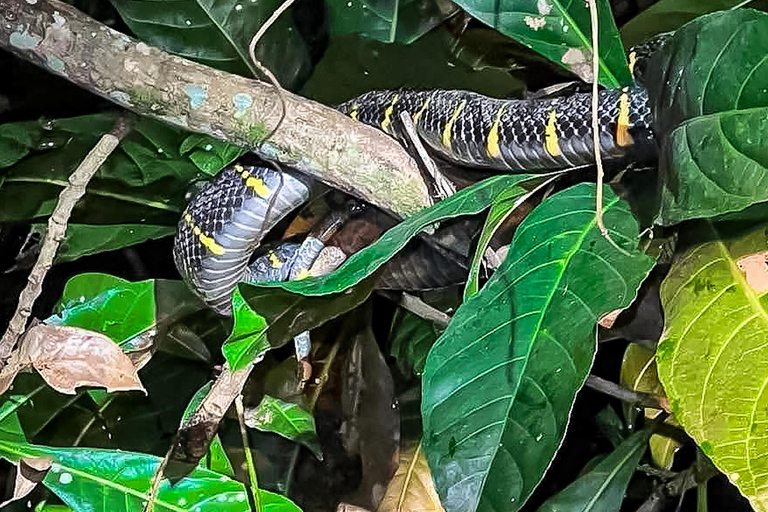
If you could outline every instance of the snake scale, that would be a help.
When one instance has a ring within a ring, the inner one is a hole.
[[[454,90],[411,91],[371,91],[336,107],[354,119],[375,126],[392,135],[397,136],[397,121],[403,111],[410,115],[420,139],[439,157],[465,166],[511,172],[545,172],[594,164],[590,93],[577,93],[562,97],[517,100],[492,98],[471,92]],[[238,281],[279,280],[304,276],[326,241],[310,235],[302,245],[268,253],[249,266],[249,260],[264,236],[276,223],[308,199],[311,185],[310,179],[291,170],[279,171],[269,168],[236,164],[225,169],[189,203],[180,222],[174,246],[174,259],[183,278],[200,297],[220,314],[231,314],[230,296]],[[604,90],[599,93],[600,152],[604,160],[649,160],[656,152],[651,124],[652,117],[645,88],[634,86],[629,88]]]

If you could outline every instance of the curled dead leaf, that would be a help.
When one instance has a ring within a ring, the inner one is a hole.
[[[748,285],[758,294],[768,291],[768,251],[743,256],[737,260],[737,265],[744,275]]]
[[[138,390],[146,392],[138,377],[137,370],[132,362],[112,340],[102,334],[80,328],[39,324],[30,328],[25,335],[20,347],[0,374],[0,384],[9,386],[16,374],[31,367],[37,370],[49,386],[63,394],[75,394],[78,386],[104,387],[108,392]]]

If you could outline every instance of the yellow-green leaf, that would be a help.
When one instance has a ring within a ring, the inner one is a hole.
[[[665,314],[665,331],[657,352],[658,373],[677,419],[711,459],[750,501],[757,511],[768,511],[768,379],[768,270],[765,257],[768,246],[768,232],[762,228],[736,240],[724,240],[713,225],[708,224],[713,240],[686,250],[673,265],[661,288],[661,296]]]

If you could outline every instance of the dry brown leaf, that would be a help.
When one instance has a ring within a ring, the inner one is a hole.
[[[40,324],[29,329],[19,350],[19,366],[25,369],[30,365],[37,370],[49,386],[62,393],[75,394],[76,388],[81,386],[104,387],[110,392],[138,390],[146,392],[138,377],[137,370],[131,361],[114,342],[102,334],[78,328]]]
[[[16,466],[16,475],[13,496],[0,504],[0,508],[12,502],[23,498],[29,494],[45,477],[52,464],[52,460],[41,458],[33,458],[29,459],[22,459]]]
[[[607,313],[599,319],[598,324],[603,327],[608,329],[612,328],[615,322],[618,317],[625,309],[618,309]]]
[[[744,256],[737,261],[737,266],[742,271],[745,276],[747,283],[756,293],[761,294],[768,290],[768,252],[762,252]]]
[[[395,475],[387,487],[386,493],[376,512],[445,512],[435,489],[426,458],[419,444],[408,449],[401,450],[399,466]]]

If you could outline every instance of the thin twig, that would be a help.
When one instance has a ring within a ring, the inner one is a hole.
[[[595,162],[597,170],[596,215],[596,223],[604,237],[608,237],[608,232],[604,225],[603,218],[603,194],[604,172],[600,148],[599,120],[598,115],[599,102],[598,89],[599,67],[599,53],[598,14],[595,0],[588,0],[590,14],[592,37],[592,100],[591,104],[592,108],[592,128]]]
[[[343,336],[339,336],[326,357],[320,374],[316,380],[316,386],[307,407],[309,411],[313,413],[318,400],[321,393],[330,376],[331,367],[337,356],[341,346],[341,341],[346,338]],[[290,491],[291,483],[300,452],[301,447],[297,444],[294,449],[289,466],[286,472],[285,491],[285,495],[290,495]]]
[[[0,341],[0,362],[4,364],[25,329],[34,304],[40,294],[45,276],[51,267],[59,246],[65,236],[68,222],[75,205],[85,193],[87,184],[109,156],[116,148],[129,129],[128,123],[123,118],[119,118],[111,132],[103,135],[69,178],[68,184],[59,195],[58,201],[49,219],[47,232],[36,263],[30,273],[27,285],[21,293],[15,314],[12,318],[5,333]]]
[[[658,396],[648,393],[641,392],[630,389],[594,375],[589,375],[585,385],[589,388],[599,392],[613,397],[625,402],[643,407],[664,410],[670,410]]]
[[[175,445],[171,444],[164,457],[156,469],[151,480],[146,502],[142,512],[153,512],[155,501],[159,493],[164,476],[165,470],[170,460],[170,455]]]
[[[399,305],[411,312],[424,319],[434,322],[439,327],[443,329],[447,327],[451,319],[451,316],[429,305],[417,297],[407,293],[403,293],[400,298]]]
[[[252,38],[249,44],[249,55],[253,63],[259,70],[270,81],[277,91],[281,106],[281,115],[276,125],[271,131],[260,143],[262,145],[272,137],[284,121],[286,114],[286,102],[282,87],[275,75],[257,59],[255,52],[256,46],[269,28],[276,22],[280,15],[292,5],[295,0],[285,0],[272,14]]]
[[[428,153],[421,140],[417,132],[411,116],[408,112],[404,111],[400,113],[400,119],[406,134],[416,151],[427,173],[431,179],[438,199],[441,200],[455,193],[456,189],[453,183],[449,181],[439,169]]]
[[[247,470],[246,473],[247,477],[246,488],[248,489],[249,507],[253,512],[263,512],[262,505],[260,499],[258,481],[257,475],[252,453],[251,453],[247,429],[244,416],[244,410],[242,394],[235,398],[235,404],[239,425]]]

